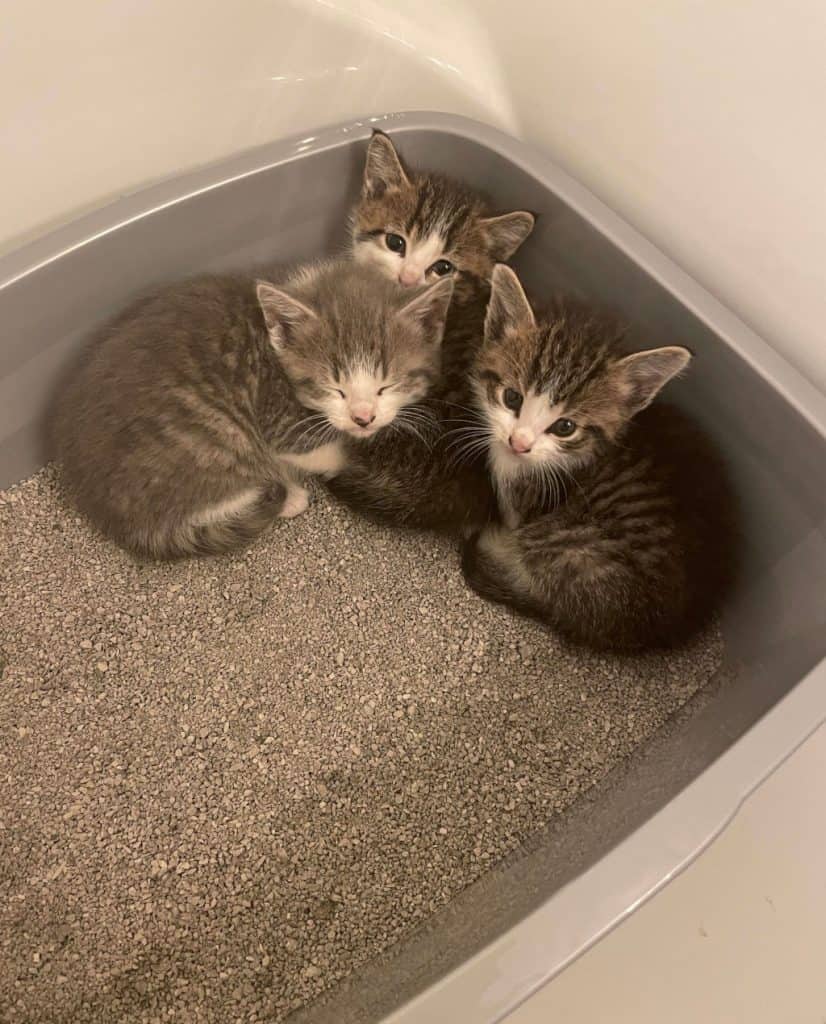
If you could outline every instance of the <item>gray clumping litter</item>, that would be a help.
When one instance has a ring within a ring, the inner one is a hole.
[[[623,660],[567,650],[541,627],[483,602],[463,586],[453,545],[432,536],[402,533],[365,523],[319,496],[307,515],[275,525],[262,541],[242,554],[208,561],[142,567],[102,540],[61,501],[51,469],[0,495],[0,1016],[4,1022],[280,1021],[412,931],[615,768],[711,678],[723,658],[720,637],[712,632],[682,652]]]

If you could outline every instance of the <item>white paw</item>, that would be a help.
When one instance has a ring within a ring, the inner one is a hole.
[[[307,488],[291,486],[288,489],[284,503],[278,515],[279,518],[293,518],[306,511],[309,505],[309,493]]]

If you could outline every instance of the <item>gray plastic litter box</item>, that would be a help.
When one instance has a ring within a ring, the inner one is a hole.
[[[343,243],[345,210],[357,191],[366,140],[375,125],[392,133],[411,162],[460,176],[490,192],[499,209],[528,208],[539,214],[537,229],[514,263],[529,287],[540,293],[567,288],[623,312],[645,339],[687,345],[698,355],[689,374],[671,393],[700,417],[728,454],[742,499],[747,563],[740,589],[723,616],[730,679],[646,749],[622,777],[596,793],[506,868],[474,886],[397,951],[395,958],[367,970],[306,1017],[313,1020],[492,1024],[683,868],[720,832],[747,794],[826,717],[826,400],[757,336],[639,235],[537,151],[479,123],[451,116],[415,112],[333,127],[306,139],[280,142],[122,198],[0,259],[0,487],[26,477],[47,459],[41,440],[44,408],[59,373],[89,330],[150,284],[202,271],[241,267],[268,259],[306,259]]]

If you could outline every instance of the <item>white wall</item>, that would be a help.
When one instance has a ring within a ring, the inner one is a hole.
[[[0,207],[0,251],[120,191],[268,140],[360,114],[397,109],[439,109],[478,116],[540,145],[750,323],[826,391],[826,352],[820,338],[826,319],[826,137],[823,108],[826,91],[826,5],[818,0],[602,0],[592,3],[468,0],[403,4],[388,0],[238,0],[232,4],[191,0],[81,0],[48,6],[5,0],[0,49],[0,146],[4,200]]]
[[[474,0],[470,5],[495,28],[496,45],[508,74],[504,79],[524,137],[541,142],[566,168],[678,262],[826,390],[826,4],[821,0],[616,0],[539,3]],[[532,26],[542,9],[543,30]]]

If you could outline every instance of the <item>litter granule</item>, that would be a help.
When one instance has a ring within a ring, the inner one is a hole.
[[[628,659],[583,653],[564,646],[540,626],[484,602],[463,586],[453,545],[440,538],[373,526],[319,496],[306,515],[274,526],[258,544],[234,557],[143,567],[100,538],[62,501],[51,468],[0,496],[0,1019],[10,1023],[279,1021],[406,936],[619,765],[712,677],[723,658],[719,635],[712,631],[681,652]]]

